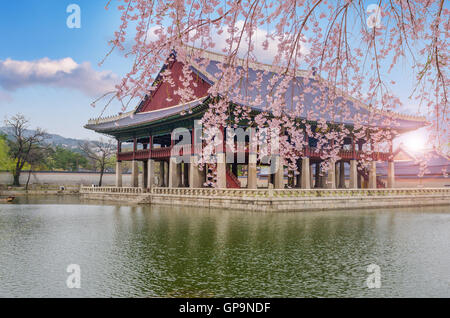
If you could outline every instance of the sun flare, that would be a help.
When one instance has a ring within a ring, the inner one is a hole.
[[[425,134],[423,133],[417,132],[413,132],[413,133],[406,135],[402,138],[402,142],[407,149],[414,152],[423,152],[426,147],[427,139]]]

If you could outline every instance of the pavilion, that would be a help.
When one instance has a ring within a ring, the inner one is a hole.
[[[169,69],[174,78],[175,87],[164,81],[160,74],[155,81],[156,89],[146,96],[134,110],[105,118],[92,119],[84,127],[117,139],[116,187],[122,187],[122,161],[131,161],[132,172],[131,187],[151,188],[155,183],[155,174],[158,170],[157,187],[181,187],[202,188],[207,180],[205,169],[200,169],[196,164],[196,154],[200,150],[192,145],[187,152],[183,147],[184,155],[190,155],[190,160],[179,163],[171,159],[172,148],[176,146],[170,135],[175,128],[183,127],[189,129],[193,140],[198,140],[198,132],[195,128],[195,121],[200,120],[206,111],[211,98],[208,94],[208,89],[218,80],[217,75],[220,71],[217,65],[223,61],[224,56],[206,51],[210,63],[203,72],[193,63],[190,67],[193,79],[191,84],[196,98],[188,103],[180,103],[180,97],[173,93],[180,82],[177,78],[182,72],[183,64],[177,60],[174,53],[161,70]],[[285,182],[285,171],[283,165],[271,175],[270,180],[276,190],[286,186],[309,189],[314,187],[339,188],[361,188],[394,187],[394,167],[392,152],[373,152],[369,169],[363,169],[357,165],[364,156],[362,148],[366,141],[350,134],[345,140],[339,154],[340,160],[333,163],[336,169],[330,169],[325,177],[320,175],[321,151],[316,151],[315,146],[317,141],[309,137],[309,145],[305,147],[302,158],[298,161],[299,174]],[[344,114],[323,113],[327,122],[342,123],[351,130],[356,116],[365,115],[370,116],[371,108],[347,95],[345,102],[349,110]],[[241,188],[240,182],[237,177],[238,163],[227,163],[221,155],[217,165],[217,188]],[[385,114],[381,113],[380,117],[389,116],[395,123],[395,131],[399,134],[414,130],[427,125],[425,118],[393,113]],[[257,154],[247,151],[244,164],[247,171],[247,188],[257,189],[257,166],[261,164],[257,159]],[[255,78],[262,73],[263,79],[260,89],[256,90],[262,97],[267,93],[267,84],[273,74],[269,66],[256,64],[249,69],[248,77]],[[376,161],[387,162],[387,184],[377,178]],[[318,111],[312,95],[307,103],[310,110]],[[345,179],[345,164],[349,165],[350,182],[346,186]],[[308,117],[308,108],[301,117],[314,125],[314,120]],[[304,71],[297,78],[300,83],[310,75]],[[305,88],[292,82],[294,92]],[[139,183],[139,164],[142,164],[142,177]],[[262,110],[252,106],[252,115]],[[123,148],[124,143],[131,143],[131,149]],[[374,124],[384,125],[381,119]],[[382,126],[386,131],[394,127]],[[310,84],[314,82],[314,78],[307,80]],[[160,169],[154,169],[158,163]]]

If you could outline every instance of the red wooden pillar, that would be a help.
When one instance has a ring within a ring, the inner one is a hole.
[[[194,127],[192,129],[192,133],[191,140],[192,138],[191,151],[191,155],[195,155],[196,153],[196,151],[195,146],[196,148],[195,141],[196,143],[195,134],[195,124]]]
[[[134,160],[136,156],[137,146],[137,140],[135,136],[133,139],[133,160]]]

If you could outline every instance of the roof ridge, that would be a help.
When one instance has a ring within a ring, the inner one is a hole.
[[[223,54],[204,49],[197,48],[189,45],[184,46],[193,51],[197,51],[201,52],[206,53],[206,58],[213,61],[224,62],[227,56]],[[248,67],[257,70],[261,70],[266,71],[275,72],[277,68],[282,69],[283,67],[271,64],[253,61],[248,62]],[[310,71],[300,69],[294,70],[296,69],[289,69],[291,72],[294,71],[296,76],[303,76],[310,75]],[[235,59],[239,62],[240,66],[247,64],[247,61],[243,59],[236,56]],[[193,65],[199,65],[195,62],[191,62]]]
[[[92,118],[88,120],[88,125],[100,124],[103,123],[115,121],[123,118],[129,116],[132,112],[133,114],[134,110],[131,111],[117,114],[118,115],[113,115],[104,117]]]

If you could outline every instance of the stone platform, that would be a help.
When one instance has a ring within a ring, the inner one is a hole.
[[[228,209],[260,212],[307,212],[327,210],[345,210],[367,208],[393,208],[397,207],[420,206],[449,205],[450,211],[450,188],[366,189],[234,189],[199,188],[163,188],[157,187],[149,189],[137,188],[97,187],[82,187],[80,191],[83,198],[131,204],[151,204],[175,206],[187,206],[220,209]]]

